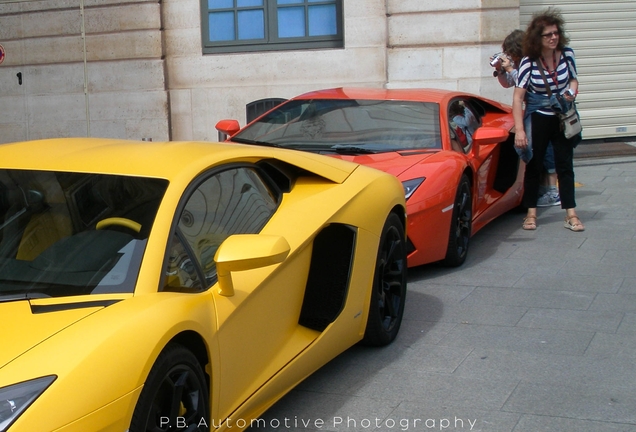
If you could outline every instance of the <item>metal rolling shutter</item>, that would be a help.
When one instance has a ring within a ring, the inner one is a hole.
[[[521,28],[525,29],[533,14],[550,6],[559,7],[564,17],[571,47],[575,50],[580,85],[577,100],[584,130],[584,139],[636,136],[636,0],[580,0],[576,1],[554,0],[520,0],[520,14]]]

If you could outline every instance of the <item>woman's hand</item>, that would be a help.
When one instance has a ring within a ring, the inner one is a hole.
[[[509,73],[510,73],[514,70],[514,66],[511,59],[506,55],[507,56],[502,56],[500,62],[502,69]]]
[[[572,102],[575,100],[578,93],[578,89],[579,85],[578,80],[574,79],[571,79],[569,83],[569,87],[567,91],[564,94],[565,101]]]
[[[522,149],[526,149],[528,145],[528,142],[526,134],[524,130],[517,130],[515,134],[515,140],[514,144],[515,148]]]

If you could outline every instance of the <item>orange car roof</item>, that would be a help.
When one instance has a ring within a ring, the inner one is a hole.
[[[439,103],[443,100],[455,96],[466,95],[468,94],[447,90],[427,88],[399,89],[365,88],[361,87],[341,87],[336,88],[313,91],[295,97],[292,99],[307,99],[311,98],[332,99],[362,99],[385,100],[407,100],[433,102]]]
[[[294,97],[290,100],[317,99],[356,99],[379,100],[413,101],[426,102],[431,102],[441,104],[456,97],[472,98],[476,98],[490,105],[494,108],[506,113],[511,111],[511,107],[491,99],[479,95],[463,92],[449,90],[429,88],[388,89],[376,88],[351,87],[342,87],[312,91]]]

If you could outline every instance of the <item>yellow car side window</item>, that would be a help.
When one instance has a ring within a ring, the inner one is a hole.
[[[273,214],[277,206],[276,200],[256,171],[247,167],[240,167],[220,172],[206,180],[191,194],[179,219],[178,228],[205,277],[205,288],[216,282],[216,267],[214,256],[221,243],[229,236],[235,234],[258,233]]]

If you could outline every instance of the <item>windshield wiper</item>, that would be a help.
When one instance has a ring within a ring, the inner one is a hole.
[[[344,145],[341,144],[337,145],[333,145],[330,149],[340,154],[350,155],[363,154],[373,154],[394,151],[394,149],[390,148],[389,149],[386,145],[376,144],[350,145]]]
[[[25,293],[0,295],[0,303],[5,302],[19,301],[43,298],[49,298],[50,296],[42,293],[38,293],[32,292],[34,293]]]
[[[310,144],[312,145],[304,144],[297,144],[291,143],[293,144],[286,145],[285,148],[315,153],[321,153],[328,152],[333,153],[334,151],[330,145],[320,144]]]
[[[284,148],[283,146],[273,143],[262,141],[261,141],[235,137],[230,139],[230,141],[238,143],[248,144],[279,148]]]

